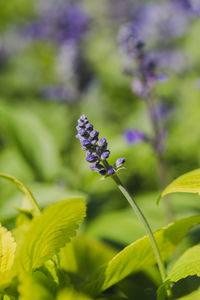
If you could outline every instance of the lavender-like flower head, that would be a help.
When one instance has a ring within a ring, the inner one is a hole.
[[[79,119],[78,120],[78,126],[76,127],[78,134],[75,136],[80,140],[82,147],[82,149],[85,150],[87,155],[86,160],[88,162],[92,165],[90,165],[91,170],[98,172],[100,175],[105,176],[112,176],[118,170],[120,169],[125,162],[125,158],[121,158],[117,159],[117,160],[113,166],[110,165],[107,160],[109,158],[110,152],[107,148],[108,143],[107,142],[106,138],[100,138],[99,140],[99,133],[97,130],[93,129],[93,125],[90,123],[85,115],[81,115]]]

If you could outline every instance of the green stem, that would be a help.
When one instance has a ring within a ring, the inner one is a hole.
[[[15,184],[22,193],[24,193],[29,200],[33,208],[35,215],[40,215],[41,211],[38,204],[30,190],[21,182],[17,179],[14,177],[7,174],[1,173],[0,172],[0,177],[4,178],[5,179],[10,181]]]
[[[115,182],[122,193],[128,201],[131,206],[133,209],[144,228],[146,232],[149,237],[154,253],[155,254],[158,266],[162,281],[164,282],[167,276],[164,264],[161,257],[159,249],[150,226],[148,222],[140,209],[137,204],[126,189],[122,183],[117,175],[116,174],[112,176],[112,178]]]

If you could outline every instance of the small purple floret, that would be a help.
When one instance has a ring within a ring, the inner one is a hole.
[[[93,138],[99,135],[99,132],[97,130],[93,130],[90,132],[90,136]]]
[[[84,136],[86,134],[86,130],[82,129],[79,129],[78,132],[81,136]]]
[[[99,159],[98,155],[90,154],[86,157],[86,161],[90,163],[95,162]]]
[[[111,151],[108,150],[104,151],[101,155],[101,159],[104,160],[108,158],[109,158],[110,152]]]
[[[85,128],[86,128],[86,130],[92,131],[93,129],[93,125],[90,123],[88,123]]]
[[[106,143],[106,138],[102,138],[98,141],[98,145],[101,147],[104,146],[107,142]]]
[[[117,161],[115,162],[115,166],[116,168],[120,168],[125,162],[125,158],[121,158],[117,159]]]
[[[82,146],[87,147],[91,144],[89,140],[85,140],[81,141]]]
[[[110,168],[107,172],[109,176],[110,174],[110,176],[114,174],[115,172],[115,170],[111,168],[111,170]]]
[[[103,176],[106,175],[107,171],[104,169],[103,169],[98,172],[98,173]]]

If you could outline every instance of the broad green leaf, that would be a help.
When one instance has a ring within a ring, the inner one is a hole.
[[[183,278],[185,278],[188,276],[195,275],[200,276],[200,245],[197,245],[193,247],[188,249],[178,260],[174,265],[171,271],[170,270],[169,279],[174,282],[175,282]]]
[[[11,232],[7,231],[7,229],[1,226],[0,227],[0,289],[3,289],[11,281],[14,274],[13,270],[12,270],[14,262],[15,256],[16,244],[13,237],[12,238]]]
[[[146,236],[133,243],[126,247],[115,256],[103,267],[99,269],[99,272],[92,277],[87,287],[88,292],[96,295],[125,278],[127,276],[133,273],[146,268],[147,267],[156,263],[155,256],[150,243],[149,238]],[[188,218],[182,219],[168,225],[169,226],[164,227],[158,231],[154,234],[161,253],[163,259],[165,259],[171,254],[172,254],[177,245],[188,232],[191,227],[200,223],[200,216],[194,216]]]
[[[168,185],[166,189],[162,192],[161,197],[164,197],[165,195],[177,192],[190,193],[198,193],[200,196],[200,169],[196,169],[196,170],[189,172],[181,176],[176,179],[169,185]]]
[[[96,239],[89,237],[85,235],[80,235],[75,238],[62,249],[60,253],[60,264],[63,269],[71,273],[77,274],[79,278],[86,279],[89,275],[98,270],[99,266],[103,265],[109,261],[116,253],[115,250],[104,243]]]
[[[40,271],[36,271],[32,276],[29,274],[24,274],[24,276],[19,276],[21,277],[19,286],[18,290],[20,295],[19,296],[19,300],[29,300],[27,299],[36,300],[54,300],[55,298],[54,294],[56,293],[55,285],[56,284],[41,272]]]
[[[43,214],[33,220],[32,224],[29,231],[25,234],[24,242],[21,247],[19,253],[18,257],[19,267],[25,271],[29,271],[36,268],[40,267],[43,263],[49,259],[59,251],[76,233],[76,229],[78,228],[78,224],[82,221],[85,214],[85,203],[82,198],[72,198],[67,200],[61,201],[48,207]]]
[[[93,300],[87,296],[72,289],[65,289],[59,293],[56,299],[57,300]]]

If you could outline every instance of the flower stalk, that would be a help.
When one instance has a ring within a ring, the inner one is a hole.
[[[155,239],[151,228],[147,220],[143,214],[139,207],[135,201],[130,195],[126,188],[125,188],[117,174],[113,174],[112,178],[117,185],[119,189],[127,200],[131,206],[138,218],[145,230],[149,238],[155,255],[157,262],[162,282],[164,282],[167,276],[164,263],[161,257],[161,255],[157,244]]]
[[[106,177],[110,177],[114,180],[118,187],[133,209],[144,228],[150,240],[157,262],[162,281],[164,282],[167,276],[164,263],[162,260],[160,252],[152,231],[150,225],[137,204],[131,196],[118,177],[117,173],[125,162],[125,158],[118,158],[114,165],[110,165],[107,159],[109,158],[110,152],[107,148],[108,144],[106,138],[99,139],[99,132],[92,127],[94,126],[90,123],[85,115],[82,115],[78,121],[78,125],[76,128],[78,133],[76,137],[78,138],[82,146],[82,150],[86,151],[86,160],[90,165],[90,169],[97,172],[102,176]]]

